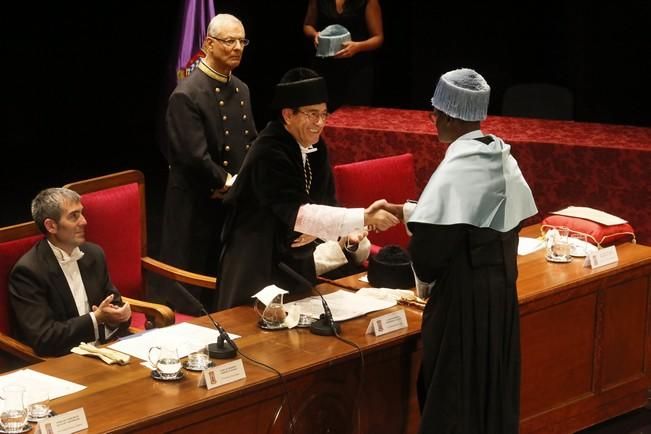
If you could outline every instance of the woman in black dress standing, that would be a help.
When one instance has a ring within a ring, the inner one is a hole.
[[[313,67],[325,77],[328,86],[329,110],[333,111],[342,105],[371,105],[374,83],[373,51],[377,50],[384,42],[381,8],[378,0],[309,0],[303,28],[306,35],[317,47],[319,32],[329,25],[338,24],[343,26],[351,33],[351,41],[343,42],[343,48],[332,57],[321,58],[315,57]]]

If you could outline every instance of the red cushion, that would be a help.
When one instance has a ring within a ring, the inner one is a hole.
[[[139,299],[144,299],[144,291],[142,287],[141,250],[141,224],[139,192],[137,182],[82,195],[83,212],[88,222],[86,230],[86,239],[101,246],[105,252],[111,280],[122,295]]]
[[[598,246],[602,246],[612,244],[620,240],[631,240],[635,243],[635,234],[631,225],[627,223],[609,226],[581,218],[559,215],[551,215],[542,220],[542,229],[545,230],[551,227],[567,227],[572,231],[585,234],[587,241]]]
[[[20,258],[39,240],[44,237],[41,235],[35,235],[24,238],[0,243],[0,332],[11,336],[10,327],[10,309],[9,304],[8,285],[9,275],[13,267]]]
[[[367,207],[377,199],[385,199],[390,202],[402,204],[409,199],[417,199],[417,191],[413,157],[410,152],[405,154],[338,165],[333,168],[337,197],[340,204],[346,207]],[[381,246],[389,244],[397,244],[406,248],[410,239],[404,225],[400,224],[384,232],[369,234],[369,238],[372,243]]]

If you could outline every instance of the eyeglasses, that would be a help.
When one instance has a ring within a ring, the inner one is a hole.
[[[308,117],[308,118],[311,122],[318,123],[316,122],[321,121],[325,122],[330,114],[328,112],[308,111],[299,110],[297,111]]]
[[[245,47],[249,45],[250,41],[250,40],[245,38],[239,39],[231,39],[233,38],[225,39],[219,38],[212,36],[207,36],[220,42],[225,46],[229,48],[231,48],[235,47],[236,43],[239,42],[242,47]]]

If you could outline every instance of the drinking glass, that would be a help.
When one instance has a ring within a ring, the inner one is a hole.
[[[569,236],[570,232],[569,228],[563,227],[559,227],[550,230],[548,233],[548,240],[547,259],[553,262],[570,262],[572,259],[570,252]]]
[[[22,432],[27,420],[28,412],[24,405],[24,398],[25,388],[17,385],[10,385],[3,388],[3,400],[0,400],[2,406],[2,410],[0,414],[0,427],[7,433],[17,433]]]
[[[28,409],[29,417],[33,419],[39,419],[48,417],[50,413],[50,400],[49,391],[46,389],[32,389],[26,393],[28,405]]]
[[[187,368],[194,370],[202,370],[207,368],[210,363],[209,350],[207,345],[199,345],[195,350],[190,353],[187,358]]]
[[[588,245],[587,239],[585,235],[580,233],[572,232],[569,236],[570,252],[571,256],[576,257],[584,257],[587,255]]]
[[[269,328],[280,328],[284,327],[284,322],[287,314],[286,313],[283,302],[283,294],[277,294],[272,300],[264,309],[262,313],[260,313],[257,307],[259,301],[256,301],[256,310],[260,316],[265,326]]]

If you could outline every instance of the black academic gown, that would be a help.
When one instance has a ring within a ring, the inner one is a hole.
[[[282,261],[312,283],[317,281],[313,259],[314,243],[298,248],[292,248],[290,243],[300,235],[293,230],[299,207],[308,203],[336,205],[333,180],[325,145],[321,140],[314,146],[318,151],[307,154],[312,172],[312,180],[309,196],[305,189],[305,172],[298,143],[286,130],[280,121],[272,121],[260,133],[247,156],[236,181],[225,200],[227,207],[227,218],[224,227],[223,247],[218,276],[218,302],[216,308],[220,310],[251,302],[251,296],[267,285],[274,284],[291,291],[299,287],[298,283],[279,269],[278,264]]]
[[[418,384],[418,393],[422,416],[420,433],[444,434],[509,434],[518,432],[520,368],[519,315],[516,287],[517,263],[518,227],[504,233],[488,228],[479,228],[464,224],[442,226],[423,223],[408,223],[412,235],[410,251],[416,276],[424,282],[436,282],[424,311],[422,324],[423,358]]]

